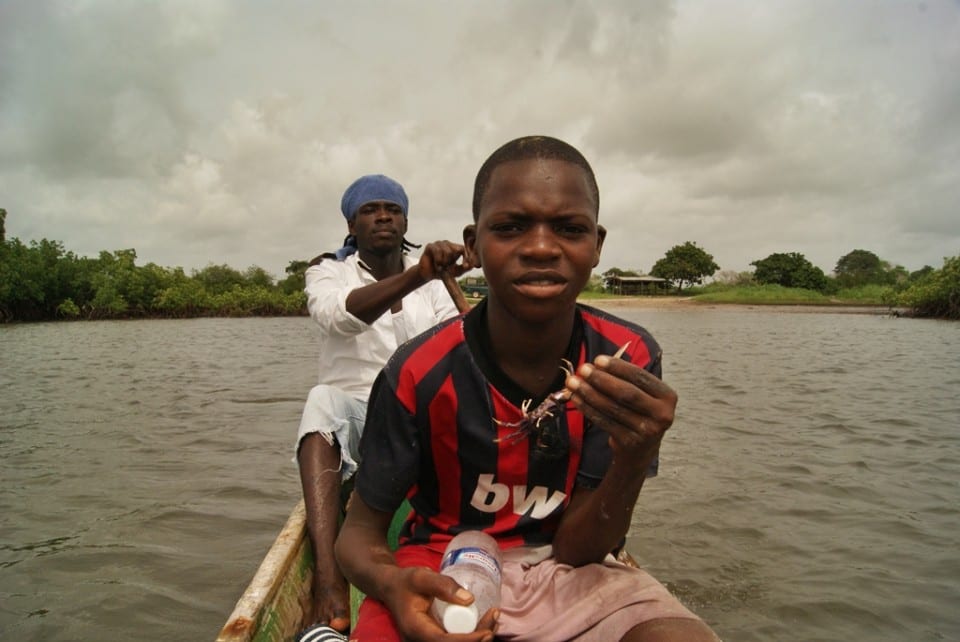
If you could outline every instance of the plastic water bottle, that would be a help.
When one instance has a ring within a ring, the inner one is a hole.
[[[448,633],[467,633],[475,631],[479,619],[491,608],[499,606],[500,602],[502,558],[498,544],[493,537],[481,531],[470,530],[456,535],[447,546],[441,562],[440,573],[451,577],[474,596],[474,602],[467,606],[452,604],[436,599],[430,609],[434,615]]]

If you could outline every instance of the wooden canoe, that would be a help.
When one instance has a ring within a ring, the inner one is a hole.
[[[302,499],[295,507],[247,588],[241,596],[228,620],[217,638],[217,642],[285,642],[291,640],[303,628],[304,614],[310,603],[313,574],[313,551],[307,536],[305,507]]]
[[[304,627],[304,616],[310,605],[313,574],[313,552],[307,535],[305,506],[302,499],[293,510],[250,583],[240,598],[229,618],[217,637],[217,642],[290,642]],[[395,543],[399,527],[408,511],[402,508],[392,526],[388,539]],[[626,550],[622,549],[618,555],[619,562],[635,567],[639,566]],[[356,603],[360,597],[354,589],[351,596],[356,617]]]

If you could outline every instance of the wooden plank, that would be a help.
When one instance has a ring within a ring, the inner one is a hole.
[[[303,626],[304,614],[310,605],[313,574],[313,557],[312,548],[306,535],[306,517],[304,503],[301,499],[296,506],[220,633],[216,642],[282,642],[292,639]]]

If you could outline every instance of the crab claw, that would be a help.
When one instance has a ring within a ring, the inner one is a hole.
[[[626,350],[629,346],[631,342],[629,341],[622,346],[618,349],[618,351],[611,357],[615,359],[622,357]]]

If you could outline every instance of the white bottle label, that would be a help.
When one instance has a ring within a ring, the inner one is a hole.
[[[462,565],[471,565],[479,567],[492,578],[497,585],[501,580],[501,571],[500,566],[496,559],[483,549],[476,547],[465,547],[450,551],[445,555],[441,563],[440,569],[441,573],[445,569],[455,564]]]

